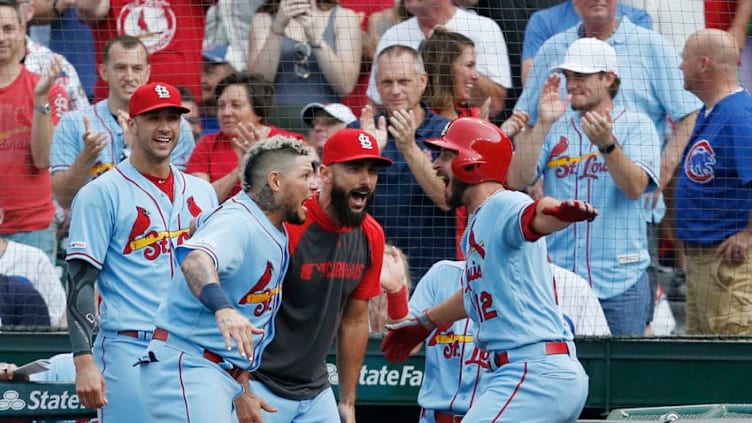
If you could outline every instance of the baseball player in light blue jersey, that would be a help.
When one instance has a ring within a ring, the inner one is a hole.
[[[546,244],[543,236],[566,227],[572,222],[595,219],[597,211],[585,202],[570,200],[562,202],[546,196],[535,202],[524,194],[505,190],[504,185],[513,147],[508,137],[495,125],[477,118],[459,118],[449,124],[441,138],[426,141],[442,151],[433,166],[446,184],[444,195],[450,207],[466,206],[471,215],[461,244],[467,261],[461,277],[461,289],[445,301],[422,312],[418,317],[392,325],[382,344],[382,350],[389,361],[404,361],[411,350],[433,330],[468,316],[476,326],[474,342],[477,347],[488,352],[488,365],[491,373],[462,421],[471,422],[574,422],[584,406],[588,389],[588,378],[577,359],[572,335],[555,303],[554,282],[547,260]]]
[[[489,355],[473,344],[475,325],[472,320],[465,318],[438,328],[429,335],[425,342],[425,371],[424,378],[418,397],[418,404],[422,407],[420,423],[457,423],[467,412],[482,391],[483,379],[490,375],[488,360]],[[599,304],[586,282],[576,275],[549,263],[554,273],[558,304],[573,333],[576,328],[583,329],[582,335],[610,335]],[[434,264],[418,283],[409,302],[410,315],[415,316],[451,297],[460,287],[460,280],[465,268],[465,262],[444,260]]]
[[[130,100],[128,130],[134,141],[132,155],[111,171],[83,187],[73,201],[69,242],[67,251],[69,295],[68,300],[68,316],[70,336],[76,369],[76,389],[82,404],[90,408],[99,408],[99,421],[116,422],[149,421],[141,394],[138,368],[133,365],[143,354],[152,335],[154,315],[161,300],[178,271],[175,259],[175,248],[189,238],[190,222],[204,210],[211,210],[217,206],[216,194],[209,183],[182,173],[168,162],[178,140],[181,117],[187,110],[181,106],[181,96],[174,87],[161,83],[151,83],[138,88]],[[97,324],[96,309],[93,292],[95,280],[100,291],[99,318],[99,331],[94,344],[93,337]]]
[[[288,235],[282,223],[303,224],[307,211],[303,204],[317,189],[312,164],[312,149],[294,138],[275,136],[254,145],[246,155],[242,173],[244,190],[229,199],[206,219],[202,218],[193,237],[177,249],[177,258],[183,272],[164,298],[157,313],[154,334],[141,368],[141,387],[153,422],[230,422],[236,415],[233,401],[245,390],[250,393],[249,372],[258,368],[264,349],[276,334],[273,321],[282,300],[282,281],[289,265]],[[258,402],[254,407],[242,407],[251,415],[239,416],[241,422],[261,421],[260,407],[269,412],[277,411],[253,395],[243,395],[238,401]]]
[[[589,282],[601,302],[612,334],[643,336],[653,296],[650,294],[647,268],[650,262],[644,206],[641,196],[656,189],[659,181],[661,141],[649,117],[641,113],[628,111],[614,106],[613,99],[619,91],[620,73],[615,50],[605,42],[592,38],[581,38],[571,45],[565,58],[556,69],[565,74],[568,96],[562,100],[560,96],[560,76],[552,74],[543,89],[536,126],[531,131],[530,142],[519,146],[510,165],[508,180],[510,186],[521,189],[533,183],[537,177],[543,176],[545,194],[560,198],[572,198],[590,202],[602,212],[602,217],[592,222],[581,222],[546,237],[551,261],[578,274]]]
[[[481,376],[488,375],[488,353],[477,348],[473,342],[474,324],[471,319],[466,318],[440,326],[425,339],[425,369],[424,378],[418,397],[418,404],[422,407],[420,419],[420,423],[453,423],[463,416],[481,393],[480,388]],[[465,268],[465,262],[444,260],[436,263],[426,272],[417,285],[409,301],[410,315],[415,316],[451,297],[460,287],[460,278]]]
[[[51,146],[50,161],[53,189],[58,203],[65,208],[69,207],[73,198],[83,185],[113,168],[131,154],[132,148],[124,135],[124,131],[119,119],[127,120],[127,112],[130,98],[137,88],[147,83],[150,74],[147,49],[139,39],[124,34],[112,39],[105,45],[100,73],[108,85],[108,98],[90,106],[64,114],[54,133]],[[171,163],[180,170],[184,170],[195,144],[188,122],[181,118],[178,143],[171,155]]]

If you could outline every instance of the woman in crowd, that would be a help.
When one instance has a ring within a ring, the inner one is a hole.
[[[249,39],[249,70],[261,73],[268,81],[274,81],[277,105],[286,106],[300,105],[312,102],[330,103],[339,102],[340,97],[348,95],[352,90],[359,74],[362,49],[362,36],[357,15],[352,10],[340,7],[335,0],[267,0],[252,17]]]
[[[481,116],[481,108],[473,104],[471,94],[478,77],[476,66],[476,56],[474,42],[464,35],[441,28],[436,28],[429,38],[425,40],[421,48],[421,53],[429,80],[427,87],[424,93],[424,99],[428,105],[434,112],[450,119],[469,116],[487,118],[488,110],[485,116]]]
[[[217,193],[220,203],[240,191],[239,167],[246,152],[258,140],[277,135],[285,135],[303,140],[304,136],[263,123],[273,107],[274,87],[259,74],[234,73],[221,80],[215,89],[218,105],[218,117],[220,129],[218,133],[204,136],[197,144],[186,168],[186,172],[211,182]]]

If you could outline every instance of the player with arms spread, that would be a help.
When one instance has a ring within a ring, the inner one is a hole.
[[[177,145],[180,132],[181,114],[188,111],[181,104],[181,97],[177,89],[164,83],[151,83],[138,88],[130,99],[127,129],[134,140],[132,155],[113,169],[82,188],[73,201],[68,251],[68,316],[70,336],[76,369],[76,391],[83,405],[89,408],[101,408],[98,413],[100,421],[115,422],[137,422],[149,421],[140,391],[138,368],[132,365],[142,356],[152,335],[153,319],[160,301],[177,272],[174,262],[174,249],[188,238],[191,221],[204,210],[211,210],[217,206],[216,194],[209,183],[182,173],[170,163],[170,155]],[[100,291],[99,330],[95,345],[93,339],[97,323],[94,290],[95,280]]]
[[[304,204],[317,188],[312,163],[312,149],[300,141],[279,134],[256,144],[246,153],[241,172],[244,190],[225,201],[219,209],[199,221],[196,234],[176,251],[184,276],[176,278],[157,312],[154,335],[141,371],[142,390],[153,422],[230,422],[234,416],[233,400],[244,391],[249,392],[248,379],[251,371],[258,367],[263,350],[275,336],[274,318],[282,302],[282,282],[290,261],[288,249],[288,232],[282,222],[301,225],[309,212]],[[272,409],[250,393],[240,398],[268,410]],[[241,422],[258,422],[261,416],[239,415]],[[244,407],[242,413],[253,407]]]
[[[587,203],[570,200],[562,202],[546,196],[535,202],[524,194],[503,189],[513,148],[510,139],[494,125],[476,118],[460,118],[451,122],[441,138],[426,141],[441,149],[441,154],[433,163],[438,175],[446,182],[445,197],[451,208],[465,205],[471,215],[461,244],[467,261],[461,279],[461,289],[444,302],[428,309],[415,318],[393,325],[382,343],[382,350],[389,361],[404,361],[411,350],[436,328],[468,316],[476,326],[474,340],[477,347],[488,352],[488,364],[491,371],[488,382],[463,419],[469,422],[575,422],[584,406],[588,390],[587,375],[577,359],[572,335],[555,303],[554,281],[547,262],[544,235],[563,229],[573,222],[594,219],[598,212]],[[556,373],[556,380],[546,375]]]

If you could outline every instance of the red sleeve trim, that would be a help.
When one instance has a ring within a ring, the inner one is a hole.
[[[541,234],[533,228],[533,223],[536,213],[538,202],[539,201],[535,201],[527,206],[522,213],[521,222],[521,226],[524,238],[528,241],[536,241],[545,235]]]
[[[368,215],[361,226],[361,228],[369,241],[371,248],[371,265],[364,275],[362,280],[351,294],[350,298],[366,300],[377,296],[381,294],[380,275],[383,263],[385,243],[385,236],[381,227],[372,216]]]

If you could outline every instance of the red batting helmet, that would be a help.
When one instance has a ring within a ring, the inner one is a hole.
[[[427,140],[425,142],[436,147],[457,152],[457,156],[453,159],[451,164],[454,175],[458,180],[468,184],[476,184],[487,181],[495,181],[501,183],[506,183],[506,176],[514,149],[511,140],[497,126],[483,119],[468,117],[463,117],[451,121],[444,130],[441,137]]]

